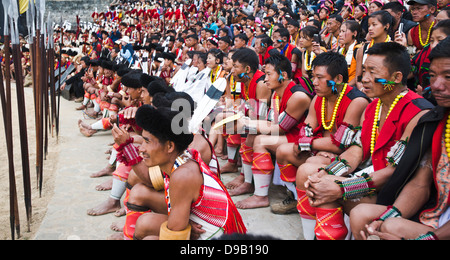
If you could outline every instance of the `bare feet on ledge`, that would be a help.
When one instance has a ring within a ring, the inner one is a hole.
[[[110,213],[115,212],[121,209],[120,202],[119,200],[111,199],[113,198],[108,198],[107,200],[93,208],[87,210],[87,214],[93,216],[97,216],[106,214]]]
[[[111,176],[115,170],[115,167],[108,165],[103,169],[96,173],[91,174],[90,177],[92,178],[96,178],[106,176]]]
[[[226,184],[225,186],[229,191],[239,186],[244,183],[244,176],[242,175],[240,175],[238,176],[234,179]]]
[[[229,190],[228,192],[230,195],[231,196],[236,196],[246,194],[250,194],[254,192],[254,189],[253,184],[245,182],[244,181],[241,185],[237,186],[234,188]]]
[[[236,202],[235,204],[237,208],[242,209],[249,209],[265,207],[271,206],[270,205],[268,196],[260,196],[254,195],[250,197],[241,201]]]
[[[238,168],[237,164],[228,162],[226,164],[220,167],[221,173],[233,173],[238,172]]]

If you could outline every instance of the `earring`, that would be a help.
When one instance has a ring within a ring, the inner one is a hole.
[[[282,83],[283,79],[284,81],[284,76],[283,78],[281,70],[279,70],[279,74],[280,74],[278,79],[279,83]]]
[[[327,85],[329,88],[330,86],[333,94],[338,94],[337,87],[336,89],[336,84],[335,82],[331,80],[327,80]]]
[[[375,78],[374,82],[382,84],[385,91],[392,91],[394,86],[396,83],[393,81],[389,81],[385,79],[379,78]]]

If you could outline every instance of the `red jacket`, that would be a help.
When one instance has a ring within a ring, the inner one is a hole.
[[[374,151],[372,157],[372,161],[375,172],[386,167],[388,163],[386,159],[387,154],[399,139],[400,140],[409,122],[420,112],[425,109],[424,102],[429,103],[422,97],[410,90],[403,98],[402,97],[392,111],[379,132],[379,136],[375,143]],[[370,158],[370,147],[373,124],[375,112],[378,101],[376,98],[366,109],[364,122],[363,123],[361,133],[361,140],[363,148],[363,160]]]

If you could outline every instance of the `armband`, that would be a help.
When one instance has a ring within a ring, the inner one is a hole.
[[[113,91],[111,86],[108,86],[107,89],[109,92],[115,92]]]
[[[268,110],[267,121],[274,122],[275,120],[275,113],[274,109],[271,108]]]
[[[173,231],[167,228],[167,221],[166,221],[161,225],[160,229],[159,240],[189,240],[190,238],[191,231],[191,227],[188,223],[188,227],[187,225],[186,229],[179,231]]]
[[[278,119],[279,125],[279,126],[283,131],[287,132],[293,128],[294,126],[298,125],[298,121],[287,113],[286,112],[282,112],[279,116],[279,121]]]
[[[120,94],[123,96],[126,96],[126,92],[122,90],[120,90],[119,93]]]
[[[257,118],[260,119],[265,119],[267,118],[268,108],[267,104],[265,102],[259,101],[257,103]]]
[[[395,167],[397,166],[401,159],[405,151],[407,143],[407,141],[400,140],[396,142],[394,146],[392,146],[390,150],[387,154],[386,161],[387,159],[388,163]]]
[[[345,149],[349,147],[352,143],[354,135],[355,135],[354,128],[352,125],[349,125],[345,123],[344,123],[339,126],[339,127],[335,133],[331,135],[332,141],[333,145],[334,144],[341,149]]]
[[[250,99],[245,102],[245,106],[248,110],[248,116],[252,119],[262,119],[266,120],[267,118],[269,109],[266,103],[262,101],[254,99]]]
[[[356,145],[360,147],[362,147],[361,136],[361,127],[356,127],[355,130],[356,131],[351,142],[350,146]]]
[[[340,186],[342,192],[342,196],[343,200],[357,200],[364,197],[374,194],[376,190],[373,182],[371,178],[368,174],[365,173],[360,177],[351,178],[347,180],[341,181],[336,180],[335,182]]]
[[[326,171],[329,175],[341,176],[348,172],[350,168],[346,160],[336,157],[329,165],[324,168],[319,168],[319,171],[322,170]]]
[[[257,134],[257,127],[253,126],[249,126],[245,125],[243,127],[243,133],[248,134]]]
[[[303,152],[304,151],[311,151],[311,145],[314,138],[313,135],[313,129],[308,125],[303,125],[300,130],[299,135],[298,141],[295,143],[298,145],[298,149]]]
[[[124,144],[122,144],[116,149],[118,153],[117,154],[117,161],[121,162],[127,166],[132,166],[142,161],[143,159],[139,154],[138,148],[133,144],[134,140],[133,138],[129,138]]]
[[[374,221],[379,221],[377,220],[384,221],[389,218],[396,217],[401,217],[401,213],[396,207],[391,205],[392,206],[388,206],[386,211],[381,214],[378,218],[374,219]]]
[[[437,236],[431,231],[430,231],[425,234],[423,234],[419,236],[415,239],[413,240],[439,240]]]

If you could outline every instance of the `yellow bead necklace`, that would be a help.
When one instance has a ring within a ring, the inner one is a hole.
[[[325,117],[325,107],[326,99],[324,96],[322,100],[322,104],[321,115],[322,125],[325,130],[329,131],[333,128],[335,121],[335,120],[340,103],[346,91],[347,87],[347,83],[346,83],[343,88],[336,102],[333,112],[331,120],[330,125],[327,126],[326,124]]]
[[[434,20],[428,29],[428,33],[427,36],[426,41],[427,42],[423,43],[421,33],[421,26],[419,22],[419,28],[418,26],[419,31],[418,36],[419,34],[419,40],[422,47],[426,46],[429,42],[431,33],[431,28],[433,28],[435,22]]]
[[[376,137],[376,133],[378,129],[379,125],[379,121],[381,104],[381,99],[379,99],[376,108],[375,113],[372,130],[371,136],[371,140],[370,149],[371,154],[373,154],[375,145]],[[391,105],[389,110],[386,116],[386,120],[394,108],[398,102],[405,94],[404,92],[403,92],[398,95],[397,96]]]
[[[210,74],[211,82],[212,83],[214,83],[217,78],[219,77],[219,73],[217,72],[221,69],[221,65],[218,65],[215,71],[215,72],[214,74],[211,70],[211,76]]]
[[[450,155],[450,115],[449,113],[446,126],[445,135],[446,150],[448,155]]]

